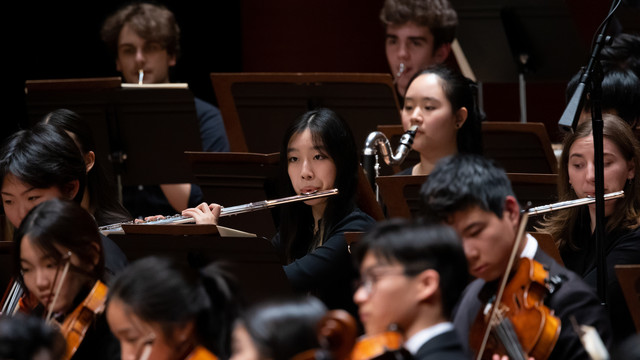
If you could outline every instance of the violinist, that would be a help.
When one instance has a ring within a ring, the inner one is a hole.
[[[236,322],[232,335],[232,355],[230,360],[289,360],[295,355],[311,349],[320,348],[317,331],[320,322],[327,311],[326,306],[318,299],[312,296],[281,300],[272,300],[257,304],[244,311]]]
[[[453,227],[461,238],[471,275],[477,278],[466,289],[454,312],[454,325],[462,339],[467,339],[467,344],[483,342],[485,334],[470,330],[474,325],[491,329],[495,327],[483,323],[485,310],[490,311],[494,305],[491,301],[498,291],[498,283],[506,275],[508,280],[512,273],[507,273],[507,265],[516,240],[520,223],[520,208],[505,172],[489,160],[480,156],[459,154],[441,160],[421,188],[423,214],[427,220],[445,223]],[[547,291],[541,304],[535,304],[538,311],[548,310],[553,317],[540,317],[550,324],[556,323],[553,335],[559,333],[555,342],[549,342],[546,348],[534,349],[549,354],[548,359],[585,359],[589,356],[582,344],[579,336],[572,326],[571,317],[580,325],[588,325],[595,328],[606,346],[611,346],[611,327],[610,322],[594,291],[576,274],[560,265],[538,247],[536,239],[523,232],[516,251],[518,264],[534,264],[543,275],[535,285],[523,283],[521,289],[542,288]],[[487,349],[482,354],[504,354],[498,346],[522,346],[523,339],[537,343],[538,332],[516,332],[518,341],[493,341],[494,349]],[[527,321],[506,313],[505,318],[499,325],[513,324],[515,328],[518,321]],[[514,291],[510,294],[504,293],[502,300],[522,296]],[[474,346],[473,353],[479,352],[481,348]],[[500,302],[497,307],[502,310],[504,302]]]
[[[2,204],[7,218],[13,227],[18,228],[26,214],[36,205],[53,198],[68,199],[82,205],[85,191],[88,167],[78,147],[69,134],[56,126],[50,124],[38,123],[30,129],[20,130],[8,138],[0,151],[0,173]],[[105,262],[108,279],[127,265],[126,255],[112,240],[105,236],[100,236],[105,255]]]
[[[67,357],[74,360],[85,359],[119,359],[119,344],[110,332],[103,313],[106,296],[104,281],[104,256],[98,229],[92,217],[76,203],[67,200],[53,199],[42,203],[31,210],[15,233],[14,270],[15,278],[22,284],[26,291],[26,295],[36,299],[37,304],[33,308],[21,310],[36,316],[41,316],[60,328],[67,341]]]
[[[237,315],[238,304],[236,297],[235,286],[230,277],[215,264],[211,264],[201,270],[181,265],[169,259],[158,257],[147,257],[134,262],[115,278],[108,297],[107,318],[111,330],[121,343],[122,359],[148,360],[181,360],[185,359],[200,360],[229,359],[231,326]]]
[[[413,358],[421,360],[469,359],[450,319],[452,310],[469,279],[465,256],[456,233],[448,227],[441,225],[426,226],[398,219],[381,223],[363,237],[353,249],[354,258],[360,269],[360,283],[353,298],[359,307],[359,313],[367,337],[385,333],[395,328],[404,340],[404,348],[412,354]]]
[[[31,316],[17,315],[12,317],[8,316],[0,317],[0,359],[29,360],[45,359],[54,360],[63,360],[66,352],[66,341],[58,329],[50,326],[42,319]]]

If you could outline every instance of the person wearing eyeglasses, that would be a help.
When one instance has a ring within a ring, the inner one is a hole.
[[[360,279],[353,299],[359,307],[359,315],[367,336],[372,336],[394,329],[404,338],[404,348],[412,354],[415,359],[469,359],[450,321],[452,310],[469,280],[465,255],[457,235],[451,228],[441,225],[424,225],[405,220],[395,219],[381,223],[364,236],[354,247],[353,255],[360,272]]]

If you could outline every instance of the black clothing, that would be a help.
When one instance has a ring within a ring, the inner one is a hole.
[[[451,330],[438,335],[423,344],[414,356],[414,359],[419,360],[469,360],[470,356],[466,354],[463,346],[457,334],[454,330]]]
[[[612,326],[615,343],[622,341],[631,335],[635,334],[636,330],[614,268],[615,265],[630,264],[640,264],[640,227],[633,229],[619,229],[605,234],[606,242],[605,248],[607,273],[606,300],[607,308]],[[590,220],[587,208],[580,215],[574,230],[575,238],[579,244],[579,249],[575,250],[566,248],[559,251],[566,267],[581,276],[587,284],[597,291],[597,266],[596,235],[591,233]]]
[[[100,234],[103,251],[105,259],[105,280],[107,285],[110,285],[110,280],[118,273],[128,265],[128,259],[124,253],[115,242],[106,236]]]
[[[120,347],[120,343],[110,331],[106,318],[105,313],[98,316],[88,331],[76,352],[70,360],[118,360],[121,358]]]
[[[348,215],[334,227],[324,244],[311,252],[284,266],[285,272],[294,290],[300,292],[310,292],[324,302],[329,309],[343,309],[357,316],[357,308],[353,300],[353,284],[357,277],[357,272],[353,265],[343,232],[362,232],[367,230],[375,223],[374,219],[357,208]],[[281,249],[285,245],[281,243],[279,233],[272,240],[277,249]]]

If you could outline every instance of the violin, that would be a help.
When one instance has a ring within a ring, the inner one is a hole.
[[[378,334],[360,337],[354,346],[350,355],[350,360],[371,360],[396,359],[395,353],[402,349],[403,341],[402,335],[398,331],[391,330]]]
[[[290,359],[295,360],[314,360],[324,358],[329,354],[330,358],[339,360],[348,359],[357,337],[357,328],[355,319],[349,313],[344,310],[337,309],[328,311],[326,315],[319,322],[317,331],[318,341],[321,348],[307,350],[297,354]]]
[[[552,311],[544,305],[544,298],[550,292],[547,286],[548,272],[539,262],[526,258],[521,258],[517,269],[504,290],[502,300],[495,310],[495,316],[490,320],[484,312],[479,313],[471,329],[470,344],[473,349],[480,349],[482,339],[480,335],[485,333],[487,327],[491,327],[492,334],[488,339],[482,359],[488,359],[494,354],[508,355],[512,359],[526,359],[530,357],[543,360],[548,358],[558,339],[561,327],[560,319],[554,316]]]
[[[11,316],[17,313],[28,315],[32,313],[38,304],[37,300],[33,295],[24,292],[24,288],[19,282],[12,278],[5,292],[2,302],[2,309],[0,314],[5,315],[9,315]]]
[[[108,291],[108,287],[100,281],[96,281],[88,296],[84,300],[74,311],[67,316],[60,327],[60,330],[67,342],[67,360],[75,354],[86,334],[89,328],[94,322],[96,316],[104,312],[106,304],[106,300]]]
[[[512,273],[517,253],[521,243],[528,218],[528,213],[524,211],[505,273],[496,294],[490,302],[489,311],[481,311],[476,318],[470,332],[470,345],[476,351],[477,359],[490,359],[494,354],[508,355],[510,359],[523,360],[533,357],[538,360],[548,359],[558,339],[561,327],[560,319],[553,315],[553,311],[544,305],[544,298],[550,293],[549,280],[549,274],[542,264],[527,258],[520,258],[516,270]]]

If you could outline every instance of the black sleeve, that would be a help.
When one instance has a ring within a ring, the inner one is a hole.
[[[612,345],[611,324],[604,307],[600,303],[594,291],[577,275],[565,269],[562,274],[566,277],[557,291],[550,295],[548,302],[548,306],[555,311],[555,315],[561,320],[561,331],[556,345],[549,359],[560,359],[564,360],[577,359],[588,359],[589,357],[581,341],[578,333],[574,330],[571,319],[575,318],[578,324],[594,327],[597,331],[605,346],[610,350]]]
[[[124,253],[115,242],[106,236],[101,234],[101,239],[105,260],[105,279],[108,286],[111,279],[118,273],[128,265],[128,259]]]
[[[96,320],[91,328],[89,328],[78,349],[71,360],[121,360],[120,343],[110,331],[104,312],[96,318]]]
[[[355,232],[364,231],[372,225],[373,219],[360,211],[356,211],[343,220],[334,232],[329,237],[324,244],[311,252],[287,265],[284,268],[286,274],[294,289],[301,291],[307,291],[331,281],[331,279],[343,272],[346,267],[351,267],[351,261],[344,236],[344,232]]]

